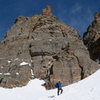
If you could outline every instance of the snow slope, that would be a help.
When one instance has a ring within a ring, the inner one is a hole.
[[[57,90],[56,89],[47,91],[48,90],[44,90],[46,89],[40,85],[44,83],[45,82],[37,79],[35,79],[30,81],[27,86],[21,87],[23,88],[18,88],[8,89],[0,88],[0,100],[100,100],[100,70],[99,70],[90,76],[81,81],[65,87],[63,87],[64,93],[58,96],[56,94]]]

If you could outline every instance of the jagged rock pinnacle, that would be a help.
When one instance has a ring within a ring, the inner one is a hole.
[[[45,15],[49,16],[53,14],[52,13],[51,10],[52,12],[52,7],[51,6],[47,6],[47,8],[45,8],[42,10],[42,14]]]
[[[100,20],[100,13],[96,13],[95,12],[94,17],[96,20]]]
[[[96,61],[100,64],[100,13],[95,13],[94,16],[94,20],[91,25],[90,24],[87,30],[88,31],[84,33],[83,38],[84,43],[88,48],[89,52],[90,50],[90,55],[91,59],[95,60]]]

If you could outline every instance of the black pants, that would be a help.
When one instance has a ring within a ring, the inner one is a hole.
[[[61,87],[58,87],[58,90],[57,95],[62,94],[63,90]]]

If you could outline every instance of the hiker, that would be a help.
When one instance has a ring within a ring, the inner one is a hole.
[[[62,83],[59,81],[58,81],[55,86],[58,90],[57,93],[57,95],[62,94],[63,90],[62,87]]]

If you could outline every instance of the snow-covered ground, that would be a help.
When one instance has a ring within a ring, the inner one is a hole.
[[[62,92],[64,93],[58,96],[56,94],[57,90],[56,89],[52,90],[48,90],[48,91],[42,86],[40,85],[44,83],[45,82],[37,79],[35,79],[30,81],[27,86],[25,86],[21,88],[8,89],[0,88],[0,100],[100,100],[100,70],[99,70],[90,76],[81,81],[65,87],[63,87],[64,92]]]

